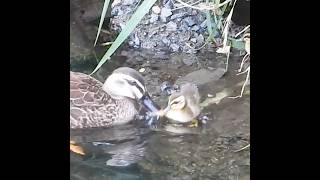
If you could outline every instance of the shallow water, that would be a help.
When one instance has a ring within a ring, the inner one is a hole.
[[[87,154],[84,158],[70,152],[70,179],[178,179],[250,179],[250,148],[235,152],[250,143],[250,91],[245,95],[239,99],[224,98],[218,103],[209,105],[203,109],[201,116],[206,116],[207,120],[200,128],[183,128],[169,125],[164,119],[162,125],[157,129],[150,129],[139,126],[136,122],[122,126],[110,128],[100,128],[91,130],[75,131],[70,132],[70,137],[83,146]],[[211,53],[192,55],[188,54],[168,54],[164,52],[138,51],[126,50],[121,52],[106,64],[94,76],[101,81],[105,80],[112,70],[121,66],[129,66],[138,70],[142,68],[146,71],[142,73],[146,80],[147,87],[153,99],[162,107],[166,105],[168,99],[160,90],[160,84],[165,81],[173,83],[190,73],[202,69],[212,72],[220,68],[225,68],[225,57]],[[239,95],[242,83],[245,79],[245,74],[237,76],[236,71],[239,67],[241,57],[232,56],[229,61],[229,68],[227,73],[221,77],[199,77],[200,83],[199,89],[202,102],[206,99],[208,94],[215,96],[220,92],[228,92],[227,96],[234,96]],[[71,65],[72,70],[89,73],[95,66],[80,65]]]

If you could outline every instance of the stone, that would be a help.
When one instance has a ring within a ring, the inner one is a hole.
[[[169,31],[176,31],[177,29],[177,24],[175,22],[171,21],[168,23],[167,22],[166,29]]]
[[[161,13],[160,16],[162,21],[164,22],[168,21],[165,19],[173,14],[172,13],[171,9],[167,8],[165,8],[165,7],[161,9]]]
[[[192,17],[186,17],[185,19],[184,17],[184,22],[190,27],[196,24]]]
[[[152,13],[150,19],[149,18],[150,23],[153,23],[159,20],[159,15]]]
[[[178,46],[180,45],[175,44],[171,44],[170,47],[173,52],[178,52],[180,47]]]
[[[182,77],[177,79],[176,84],[180,84],[187,83],[193,83],[198,86],[200,86],[213,81],[219,80],[225,73],[225,69],[223,68],[218,68],[213,71],[210,71],[206,69],[201,69],[190,73],[185,76]],[[200,77],[202,78],[199,78]]]
[[[157,6],[153,6],[152,8],[152,12],[155,14],[160,14],[161,10],[159,6],[155,5]]]

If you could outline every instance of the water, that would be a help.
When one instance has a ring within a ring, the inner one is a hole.
[[[212,104],[203,109],[201,115],[207,117],[207,123],[198,128],[184,128],[172,126],[163,120],[162,126],[155,130],[139,127],[135,122],[127,125],[110,128],[100,128],[92,130],[70,131],[71,138],[80,143],[86,151],[86,156],[80,157],[70,152],[70,179],[76,179],[151,179],[231,179],[250,179],[250,148],[235,152],[250,143],[250,92],[246,91],[246,95],[239,99],[222,98],[218,104]],[[202,69],[208,69],[213,72],[216,68],[225,68],[225,58],[212,53],[192,55],[159,53],[147,51],[136,51],[128,50],[122,52],[102,67],[94,77],[103,82],[113,69],[122,66],[128,66],[137,69],[146,68],[142,75],[146,78],[147,87],[153,99],[162,107],[166,105],[167,97],[160,90],[160,84],[165,81],[173,82],[189,73]],[[224,92],[229,92],[228,96],[237,96],[240,92],[242,83],[245,79],[245,74],[237,76],[236,71],[239,67],[241,57],[232,57],[229,61],[229,70],[222,78],[202,84],[199,90],[204,102],[208,94],[215,95]],[[74,71],[90,72],[95,66],[71,66]]]

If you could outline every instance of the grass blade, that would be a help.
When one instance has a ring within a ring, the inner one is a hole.
[[[207,27],[209,35],[208,40],[212,40],[215,44],[216,43],[215,39],[216,33],[217,35],[216,28],[213,27],[211,15],[209,10],[205,10],[207,23]],[[208,5],[209,1],[210,0],[206,0],[206,5]]]
[[[146,14],[147,14],[153,5],[157,0],[146,0],[142,2],[142,3],[135,12],[129,20],[126,25],[122,30],[118,36],[101,60],[97,66],[91,74],[91,75],[97,71],[111,56],[118,48],[127,38],[138,24],[144,16]]]
[[[98,29],[96,37],[94,44],[95,47],[102,27],[105,17],[107,10],[108,9],[110,0],[105,0],[101,16]]]

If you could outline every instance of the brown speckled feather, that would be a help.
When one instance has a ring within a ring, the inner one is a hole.
[[[70,72],[70,125],[71,129],[80,128],[101,127],[110,126],[114,124],[120,124],[125,123],[133,119],[137,111],[135,105],[133,101],[128,99],[116,100],[110,97],[106,92],[102,90],[102,83],[88,75],[81,73],[74,72]]]

